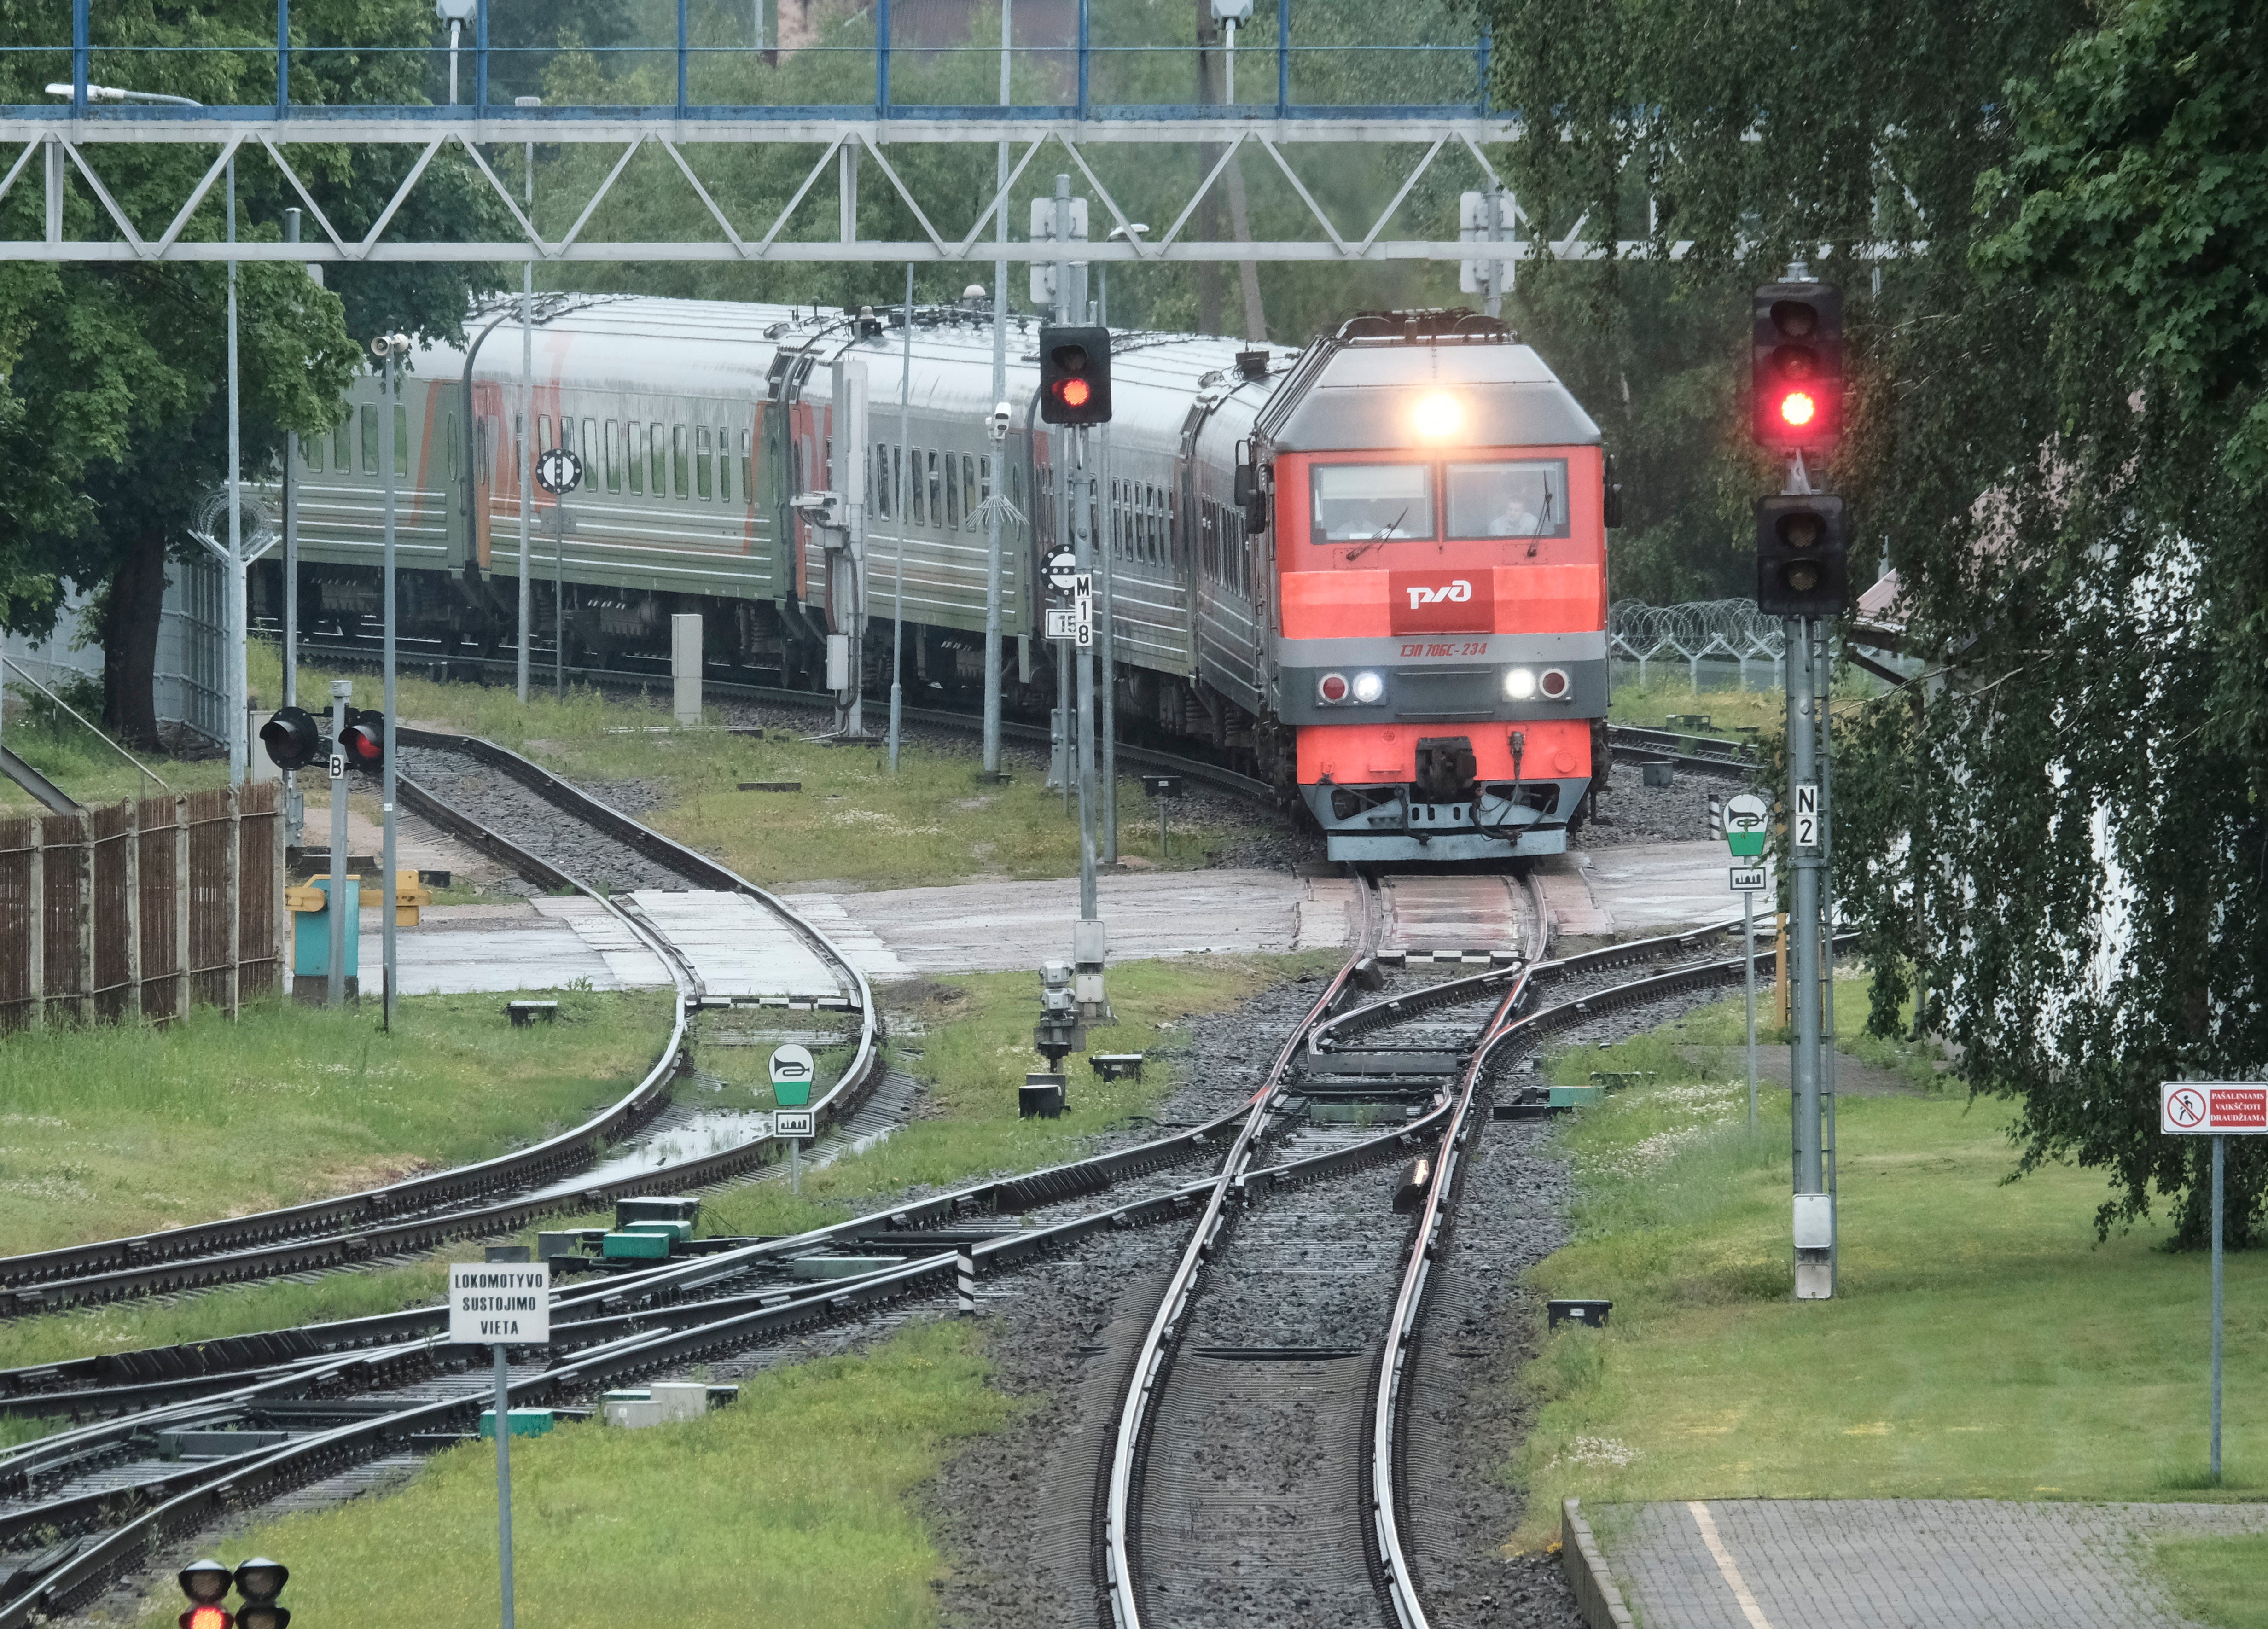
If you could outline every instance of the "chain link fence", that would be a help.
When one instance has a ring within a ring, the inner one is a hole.
[[[1653,665],[1682,664],[1692,689],[1778,689],[1783,683],[1786,639],[1781,620],[1762,615],[1754,601],[1729,600],[1654,607],[1635,600],[1615,602],[1609,609],[1608,637],[1609,663],[1624,665],[1612,675],[1616,682],[1633,676],[1641,687],[1647,683]],[[1758,682],[1751,686],[1752,669]]]

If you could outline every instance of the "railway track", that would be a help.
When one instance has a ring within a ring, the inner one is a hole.
[[[638,901],[593,885],[590,866],[747,903],[779,925],[827,973],[828,989],[801,992],[805,1009],[831,1013],[856,1040],[849,1065],[814,1104],[822,1122],[847,1114],[873,1088],[882,1072],[879,1027],[867,980],[853,962],[782,902],[700,854],[676,844],[488,741],[401,729],[397,739],[426,765],[456,763],[452,795],[440,797],[406,773],[397,780],[405,804],[534,882],[576,889],[664,962],[677,987],[671,1031],[655,1063],[630,1093],[581,1124],[534,1146],[484,1161],[338,1198],[124,1238],[0,1258],[0,1315],[15,1315],[307,1271],[359,1266],[431,1249],[453,1240],[513,1231],[546,1214],[600,1208],[627,1193],[699,1186],[748,1169],[776,1156],[770,1138],[760,1135],[659,1168],[634,1161],[609,1170],[600,1149],[666,1122],[674,1081],[689,1068],[688,1023],[702,1008],[734,1004],[708,990],[696,964]],[[521,829],[511,834],[482,823],[466,808],[482,803],[481,778],[513,797]]]
[[[1616,756],[1634,761],[1667,759],[1680,769],[1713,776],[1750,779],[1761,772],[1762,764],[1753,742],[1632,726],[1609,725],[1608,730],[1611,748]]]
[[[513,1404],[572,1407],[609,1387],[791,1340],[823,1325],[948,1308],[959,1284],[1003,1272],[1107,1231],[1195,1220],[1204,1233],[1231,1172],[1239,1189],[1291,1194],[1332,1174],[1371,1172],[1432,1139],[1454,1143],[1448,1111],[1437,1101],[1406,1128],[1314,1120],[1295,1144],[1248,1137],[1255,1122],[1282,1115],[1284,1075],[1304,1048],[1340,1065],[1385,1040],[1419,1038],[1439,1013],[1481,1003],[1491,1013],[1460,1100],[1465,1108],[1528,969],[1510,967],[1350,1003],[1351,987],[1386,975],[1359,957],[1336,977],[1259,1094],[1205,1122],[1042,1171],[968,1186],[785,1239],[703,1242],[707,1253],[561,1286],[554,1294],[555,1348],[520,1355],[512,1372]],[[63,1612],[224,1515],[336,1478],[352,1479],[465,1438],[490,1396],[478,1353],[447,1345],[438,1307],[349,1322],[0,1375],[0,1409],[85,1421],[0,1455],[0,1629],[15,1629]],[[800,1281],[793,1264],[811,1255],[872,1257],[874,1268],[845,1280]],[[1609,968],[1693,947],[1698,936],[1607,951],[1585,961],[1594,984]],[[1587,1015],[1614,1005],[1619,986],[1579,994],[1565,1009]],[[1405,1273],[1395,1307],[1409,1300],[1410,1329],[1422,1311],[1423,1278],[1411,1292]],[[1453,1202],[1453,1162],[1436,1184],[1435,1213]],[[1701,978],[1737,977],[1738,962],[1703,964]],[[1303,1072],[1298,1081],[1311,1096],[1323,1094],[1322,1077]],[[1272,1157],[1256,1171],[1245,1152],[1263,1145]],[[1659,991],[1676,984],[1675,973],[1640,982]],[[144,1378],[170,1363],[183,1373]]]

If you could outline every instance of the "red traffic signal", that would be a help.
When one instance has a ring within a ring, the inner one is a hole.
[[[1756,290],[1752,300],[1752,367],[1754,431],[1758,441],[1768,446],[1787,450],[1830,443],[1840,435],[1844,390],[1843,321],[1840,291],[1832,284],[1806,282],[1768,284]]]
[[[1112,416],[1109,330],[1101,327],[1045,327],[1040,332],[1041,390],[1040,416],[1045,423],[1073,426],[1108,424]]]
[[[350,768],[374,773],[384,765],[384,714],[377,711],[348,709],[348,722],[336,744]]]
[[[177,1574],[177,1581],[192,1605],[176,1619],[180,1629],[233,1629],[234,1618],[223,1604],[234,1580],[231,1571],[217,1561],[199,1559]]]
[[[291,705],[280,710],[259,729],[259,738],[270,760],[281,769],[294,770],[308,768],[326,755],[327,746],[317,720],[304,709]]]

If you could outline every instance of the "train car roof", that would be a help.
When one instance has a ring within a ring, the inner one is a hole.
[[[1454,339],[1440,342],[1361,339],[1336,345],[1306,384],[1274,439],[1287,450],[1362,450],[1422,444],[1414,426],[1418,403],[1445,394],[1454,398],[1462,412],[1454,442],[1470,446],[1592,445],[1602,439],[1595,423],[1532,348],[1513,341]]]

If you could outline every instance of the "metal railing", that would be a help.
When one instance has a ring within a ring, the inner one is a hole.
[[[493,35],[493,0],[479,0],[455,44],[445,26],[426,43],[328,41],[292,41],[290,0],[277,0],[276,33],[262,42],[125,47],[97,39],[91,0],[72,0],[70,40],[8,45],[0,51],[67,101],[10,108],[9,114],[163,122],[242,119],[263,107],[276,120],[351,115],[555,122],[637,113],[740,119],[896,118],[941,120],[1310,118],[1487,115],[1491,41],[1486,32],[1460,39],[1461,18],[1447,5],[1365,10],[1337,0],[1264,0],[1229,41],[1128,38],[1135,21],[1110,14],[1098,40],[1092,0],[1077,0],[1070,38],[1045,42],[1011,35],[1009,105],[982,85],[1003,56],[998,39],[946,42],[919,38],[914,12],[895,20],[886,0],[809,38],[765,40],[760,4],[742,20],[693,17],[688,0],[675,0],[674,25],[661,38],[593,46],[500,44]],[[418,58],[429,100],[347,107],[314,104],[293,91],[293,67],[319,70],[331,56],[385,70],[386,59]],[[520,107],[514,93],[540,89],[547,66],[571,58],[609,93],[603,100]],[[163,56],[199,65],[204,97],[166,99],[137,85],[135,68]],[[1215,65],[1211,97],[1197,100],[1187,73],[1152,71],[1171,58],[1185,63],[1202,49]],[[968,74],[951,72],[962,56],[983,61]]]

